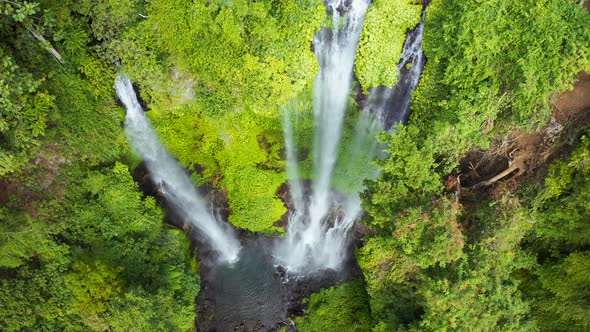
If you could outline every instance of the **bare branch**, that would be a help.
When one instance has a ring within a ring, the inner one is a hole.
[[[28,27],[23,24],[24,27],[39,41],[44,45],[48,46],[47,47],[48,52],[55,57],[55,58],[60,64],[64,65],[66,63],[65,62],[62,57],[56,49],[40,34],[32,27]]]

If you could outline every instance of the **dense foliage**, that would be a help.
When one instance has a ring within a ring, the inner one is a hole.
[[[319,68],[310,45],[314,34],[325,23],[326,11],[320,0],[46,0],[16,1],[0,0],[0,331],[136,330],[155,331],[186,331],[193,328],[199,279],[194,254],[184,233],[162,223],[163,214],[153,198],[143,195],[131,176],[139,161],[129,148],[123,132],[123,109],[116,103],[112,84],[119,69],[137,83],[153,124],[169,150],[191,174],[196,184],[210,186],[227,196],[231,224],[245,230],[277,235],[282,229],[274,225],[287,210],[276,192],[286,180],[282,126],[285,115],[293,124],[302,178],[313,178],[311,142],[313,138],[312,81]],[[355,253],[364,277],[314,294],[307,300],[306,317],[293,318],[300,331],[426,331],[559,330],[586,331],[590,329],[590,225],[590,142],[587,128],[577,128],[587,136],[574,135],[548,170],[493,196],[472,190],[445,189],[444,181],[471,148],[485,149],[515,129],[536,130],[547,124],[555,97],[571,86],[577,72],[590,70],[590,17],[577,0],[512,1],[508,0],[433,0],[426,11],[424,49],[428,62],[413,100],[410,124],[379,136],[386,153],[371,167],[373,133],[357,134],[355,126],[359,117],[356,92],[350,99],[333,186],[340,192],[357,192],[365,175],[382,173],[377,180],[368,181],[362,198],[365,210],[363,244]],[[355,87],[393,86],[397,80],[397,64],[407,30],[419,23],[422,6],[415,0],[374,0],[366,16],[355,65]]]
[[[161,224],[162,215],[152,198],[142,198],[125,165],[117,163],[112,170],[96,171],[65,178],[73,188],[61,197],[47,197],[22,211],[4,208],[0,212],[2,232],[0,267],[1,273],[0,288],[2,289],[0,323],[5,330],[47,330],[89,329],[99,331],[114,329],[124,330],[139,326],[145,329],[186,330],[194,323],[194,298],[198,289],[197,281],[187,240],[182,232],[164,228]],[[34,191],[35,183],[27,183],[27,191]]]
[[[587,272],[590,266],[590,253],[588,249],[590,244],[590,207],[588,203],[590,198],[590,142],[587,137],[583,137],[578,147],[568,159],[553,164],[543,186],[531,203],[534,225],[531,233],[525,242],[525,247],[537,257],[537,264],[523,275],[522,290],[531,297],[532,313],[543,325],[548,330],[557,330],[564,326],[573,331],[583,331],[590,328],[590,308],[589,293],[590,277]]]
[[[230,221],[236,226],[253,231],[275,232],[280,230],[272,225],[287,211],[275,193],[285,178],[280,152],[282,145],[281,119],[278,109],[308,89],[318,68],[309,46],[325,15],[320,2],[316,1],[189,1],[152,1],[145,9],[147,18],[121,36],[117,50],[127,73],[140,84],[151,98],[151,116],[165,144],[184,166],[201,170],[199,178],[227,191],[231,212]]]
[[[353,281],[312,294],[309,300],[309,315],[304,318],[297,318],[295,322],[297,329],[302,332],[343,331],[356,331],[360,332],[370,330],[372,323],[366,293],[364,292],[362,282],[358,281]]]
[[[551,98],[570,86],[577,72],[590,69],[588,46],[590,32],[585,28],[589,23],[588,13],[574,1],[549,0],[535,2],[534,6],[526,2],[502,1],[435,1],[428,8],[424,39],[424,50],[428,61],[418,89],[413,97],[414,107],[413,123],[422,130],[428,130],[429,135],[419,135],[436,143],[437,154],[451,156],[455,162],[458,155],[475,144],[484,147],[507,127],[522,126],[529,128],[545,124],[549,118]]]
[[[144,197],[133,180],[128,166],[117,161],[132,161],[122,129],[123,113],[115,104],[112,86],[115,75],[114,65],[104,61],[107,47],[92,49],[93,34],[98,32],[94,14],[107,15],[100,6],[111,6],[121,2],[48,1],[28,2],[0,1],[0,90],[0,308],[0,329],[4,331],[127,330],[189,330],[195,318],[194,299],[198,290],[198,279],[192,253],[185,235],[162,224],[162,213],[153,199]]]
[[[361,85],[365,90],[370,87],[383,86],[392,87],[398,82],[398,61],[404,44],[406,30],[416,27],[419,22],[422,10],[422,6],[416,1],[412,0],[375,0],[367,11],[355,64],[355,72]]]
[[[529,129],[544,125],[549,117],[552,98],[570,85],[579,70],[590,70],[589,55],[590,35],[584,27],[590,25],[590,15],[575,1],[540,1],[533,4],[509,1],[433,1],[428,8],[423,46],[428,61],[419,86],[413,97],[413,113],[408,126],[382,138],[389,146],[389,157],[379,162],[383,172],[381,179],[369,183],[364,196],[364,205],[369,214],[365,222],[373,230],[357,255],[365,275],[376,331],[411,330],[587,330],[588,299],[585,294],[590,281],[582,272],[587,265],[585,249],[588,205],[587,140],[582,140],[569,162],[556,162],[542,186],[529,185],[520,191],[506,192],[498,197],[481,196],[479,192],[444,192],[443,180],[454,170],[464,153],[474,147],[487,148],[493,140],[518,127]]]

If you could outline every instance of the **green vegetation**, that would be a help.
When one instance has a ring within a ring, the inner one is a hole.
[[[316,59],[309,46],[325,15],[320,1],[195,1],[171,1],[154,1],[145,7],[147,18],[120,37],[119,55],[129,76],[140,84],[151,101],[151,116],[157,129],[166,145],[185,167],[203,169],[199,179],[227,191],[231,211],[230,222],[238,227],[252,231],[274,233],[283,231],[273,225],[287,211],[275,193],[285,179],[284,164],[279,153],[283,142],[279,108],[309,89],[318,69]]]
[[[125,68],[131,77],[151,90],[163,89],[159,81],[145,80],[141,73],[153,71],[158,68],[144,68],[145,64],[126,60],[140,56],[149,58],[153,53],[167,57],[164,64],[175,68],[189,76],[199,109],[212,114],[222,114],[233,109],[244,109],[262,113],[274,111],[276,107],[285,105],[288,100],[295,97],[309,82],[317,71],[317,63],[309,47],[313,34],[318,30],[324,15],[320,2],[311,0],[297,1],[268,1],[248,2],[244,0],[226,1],[196,1],[177,0],[173,1],[155,1],[146,6],[146,14],[149,18],[141,22],[122,42],[124,46],[119,49]],[[137,45],[131,41],[136,38],[150,38],[149,42],[141,39]]]
[[[0,67],[0,294],[0,329],[4,331],[167,330],[187,331],[192,327],[195,316],[194,299],[198,291],[198,275],[188,240],[183,233],[162,224],[162,213],[153,199],[144,197],[132,179],[129,168],[117,160],[129,160],[130,155],[122,129],[123,111],[115,105],[112,84],[117,70],[103,58],[107,48],[92,49],[93,34],[99,29],[90,23],[103,6],[122,2],[57,1],[22,2],[0,1]]]
[[[0,265],[1,271],[0,323],[3,329],[10,331],[25,329],[30,330],[125,330],[137,328],[171,330],[187,330],[192,326],[194,318],[194,298],[198,290],[198,278],[185,235],[181,231],[164,228],[161,223],[162,215],[152,198],[142,198],[125,165],[117,163],[112,170],[94,171],[87,174],[71,175],[67,179],[72,188],[63,198],[53,197],[36,201],[30,212],[3,208],[0,212],[2,232]]]
[[[392,87],[398,82],[398,70],[397,66],[404,43],[407,30],[416,27],[420,20],[422,6],[415,0],[375,0],[367,12],[360,41],[355,66],[355,72],[361,85],[365,91],[370,87],[383,86]]]
[[[511,126],[537,127],[546,123],[549,118],[551,98],[570,87],[578,71],[590,69],[588,50],[589,31],[585,27],[589,20],[587,12],[573,1],[546,0],[538,2],[532,7],[529,3],[506,1],[434,1],[428,8],[424,39],[424,49],[428,61],[420,84],[413,98],[415,114],[412,118],[416,126],[429,132],[433,142],[437,142],[437,154],[453,156],[454,161],[458,155],[474,145],[486,147],[496,135]]]
[[[292,117],[302,178],[313,178],[311,90],[318,65],[310,46],[314,34],[325,23],[325,9],[320,0],[149,0],[0,0],[0,331],[187,331],[193,329],[199,280],[194,254],[184,233],[162,223],[163,213],[153,198],[143,195],[131,175],[139,161],[129,148],[123,132],[124,110],[116,104],[113,85],[118,65],[139,87],[153,124],[170,152],[191,172],[196,184],[211,186],[226,194],[231,212],[229,221],[242,230],[277,235],[283,230],[274,225],[287,210],[275,192],[286,180],[282,126],[284,110]],[[306,316],[294,319],[300,331],[513,331],[586,331],[590,329],[590,223],[590,142],[588,128],[579,123],[563,123],[566,132],[580,133],[554,137],[564,149],[551,156],[547,171],[541,166],[522,179],[487,192],[449,186],[443,179],[458,179],[460,161],[471,151],[481,151],[503,145],[514,132],[538,130],[547,125],[555,98],[572,85],[578,71],[590,72],[590,16],[577,0],[512,1],[508,0],[433,0],[427,11],[424,40],[426,67],[413,99],[410,125],[379,135],[385,154],[369,169],[373,132],[356,137],[358,106],[351,94],[333,186],[342,193],[359,191],[363,175],[381,170],[380,178],[364,183],[365,235],[356,256],[364,278],[320,291],[309,298]],[[354,70],[362,89],[396,84],[397,64],[406,31],[418,23],[422,6],[414,0],[375,0],[367,13]]]
[[[296,318],[295,323],[299,331],[304,332],[343,331],[366,331],[370,330],[372,323],[366,294],[361,281],[353,281],[312,294],[309,300],[307,317],[303,318]]]
[[[206,181],[227,190],[231,211],[230,222],[239,227],[253,231],[266,232],[279,229],[273,225],[286,211],[282,202],[275,195],[276,190],[286,180],[283,170],[284,165],[279,156],[279,150],[282,145],[280,127],[277,123],[278,119],[256,114],[240,113],[230,113],[214,119],[202,113],[197,113],[184,109],[177,112],[169,112],[154,119],[160,135],[167,142],[175,142],[167,145],[171,153],[179,158],[182,165],[190,169],[195,167],[200,170],[199,181]]]
[[[522,290],[531,297],[533,316],[549,330],[555,330],[567,325],[570,331],[582,331],[590,328],[590,311],[589,292],[590,278],[587,272],[590,264],[590,253],[588,249],[590,244],[590,226],[588,222],[590,215],[589,199],[590,195],[590,142],[587,137],[583,137],[578,147],[567,160],[554,162],[544,185],[531,202],[532,208],[531,216],[535,222],[531,233],[524,246],[537,258],[537,264],[523,275]]]
[[[52,96],[46,93],[37,91],[41,81],[33,79],[31,74],[20,69],[12,57],[6,54],[4,49],[0,49],[1,65],[1,87],[0,110],[2,117],[0,121],[0,133],[2,137],[0,165],[0,175],[12,173],[21,167],[28,160],[26,151],[39,145],[38,138],[44,134],[46,127],[46,118],[49,111],[55,107]]]
[[[364,195],[364,207],[370,213],[364,223],[372,229],[357,255],[365,276],[376,331],[433,330],[489,331],[494,330],[583,330],[588,328],[588,305],[587,288],[590,282],[581,272],[587,265],[586,247],[588,206],[587,140],[582,140],[569,161],[556,161],[543,185],[524,185],[497,196],[488,196],[472,191],[450,193],[443,191],[443,180],[456,169],[461,158],[472,148],[488,148],[494,140],[505,137],[516,128],[532,129],[543,126],[549,117],[552,98],[570,86],[577,72],[590,69],[589,57],[590,33],[582,27],[590,24],[590,15],[574,1],[540,1],[534,5],[504,1],[435,1],[428,8],[423,46],[428,60],[419,86],[413,97],[413,113],[408,126],[382,138],[389,146],[389,156],[378,163],[384,173],[380,179],[369,183]]]

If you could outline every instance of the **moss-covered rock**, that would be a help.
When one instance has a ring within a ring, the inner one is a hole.
[[[357,54],[355,71],[363,89],[378,86],[385,86],[392,87],[398,82],[398,71],[397,66],[406,36],[407,30],[413,28],[419,23],[422,7],[418,1],[412,0],[375,0],[367,12]]]

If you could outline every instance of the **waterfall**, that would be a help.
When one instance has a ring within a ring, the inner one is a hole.
[[[343,18],[340,13],[344,7],[347,0],[327,0],[326,5],[332,14],[332,27],[321,31],[315,36],[314,43],[315,53],[320,65],[320,70],[315,80],[313,97],[314,105],[315,134],[313,143],[314,171],[315,179],[313,183],[313,191],[310,209],[311,226],[319,231],[322,221],[329,210],[330,182],[333,169],[336,161],[343,120],[348,103],[348,99],[352,78],[352,71],[365,13],[369,2],[365,0],[353,0]]]
[[[370,90],[368,101],[362,107],[364,111],[359,117],[353,136],[345,136],[348,155],[339,155],[345,114],[348,107],[354,61],[366,10],[371,0],[323,0],[331,21],[314,36],[313,48],[320,66],[313,88],[313,106],[314,132],[312,149],[313,177],[310,188],[304,187],[299,178],[297,143],[292,115],[287,108],[283,113],[283,124],[287,162],[287,173],[291,196],[294,207],[290,212],[287,236],[277,241],[274,253],[274,259],[290,273],[299,274],[328,269],[339,269],[346,257],[352,227],[362,211],[358,194],[362,189],[362,179],[375,179],[379,173],[378,169],[369,165],[383,147],[373,139],[376,133],[384,129],[391,130],[396,122],[408,122],[410,95],[417,85],[425,60],[421,47],[425,10],[419,25],[408,34],[398,66],[399,72],[399,83],[393,88],[379,87]],[[208,210],[186,173],[167,152],[158,140],[154,131],[142,111],[129,80],[121,75],[115,83],[117,92],[127,109],[126,124],[126,133],[133,147],[145,161],[152,177],[162,193],[184,220],[198,230],[207,244],[219,254],[221,261],[231,262],[236,261],[240,252],[240,244],[229,225],[219,220]],[[353,174],[347,182],[352,187],[344,193],[335,191],[334,178],[341,179],[343,175]],[[358,172],[359,167],[364,167],[363,172]]]
[[[204,202],[193,185],[192,181],[185,171],[166,150],[159,140],[149,121],[144,114],[134,91],[130,80],[122,75],[116,79],[115,86],[118,95],[126,109],[126,135],[135,151],[142,157],[148,168],[152,179],[166,199],[186,222],[197,229],[205,242],[218,254],[221,261],[229,263],[237,261],[240,250],[240,244],[229,225],[224,223],[213,216],[207,209]]]
[[[383,87],[378,87],[370,89],[367,101],[363,108],[364,111],[372,113],[382,124],[383,128],[389,131],[393,130],[396,123],[407,123],[410,113],[409,107],[412,93],[417,86],[426,61],[422,48],[422,43],[426,11],[426,7],[423,9],[421,21],[415,29],[409,31],[406,39],[398,66],[398,82],[393,88]]]
[[[301,183],[298,179],[300,176],[297,163],[298,163],[296,147],[293,135],[293,127],[290,113],[289,113],[288,109],[283,109],[283,124],[285,143],[287,162],[287,167],[286,167],[289,186],[291,196],[294,206],[294,211],[301,211],[304,205],[303,190]]]
[[[279,242],[275,256],[279,263],[293,273],[309,272],[328,268],[337,269],[343,261],[349,232],[360,210],[360,201],[356,194],[349,197],[336,197],[331,190],[332,175],[337,160],[344,116],[348,103],[354,61],[357,47],[366,10],[370,0],[325,0],[325,4],[332,17],[331,26],[322,28],[314,37],[314,49],[320,65],[320,70],[314,82],[313,98],[314,118],[315,125],[313,147],[314,177],[310,200],[303,206],[298,207],[290,216],[286,239]],[[288,122],[285,127],[287,156],[296,156],[291,139],[291,126]],[[296,162],[288,161],[288,168],[296,167]]]

